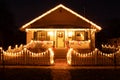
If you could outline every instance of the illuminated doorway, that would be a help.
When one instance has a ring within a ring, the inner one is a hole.
[[[57,48],[64,48],[65,46],[64,38],[65,36],[65,32],[63,31],[57,31],[57,43],[56,41],[57,45]]]

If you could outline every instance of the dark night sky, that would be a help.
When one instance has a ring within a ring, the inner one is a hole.
[[[105,34],[104,37],[120,37],[120,30],[118,29],[120,25],[120,7],[119,0],[2,0],[0,1],[2,5],[0,5],[2,7],[1,10],[3,12],[2,15],[4,15],[4,19],[0,18],[1,21],[7,20],[9,24],[11,23],[11,25],[9,25],[8,24],[6,28],[9,30],[13,31],[13,35],[15,33],[16,35],[14,36],[21,36],[20,33],[20,32],[18,34],[14,32],[16,32],[20,30],[15,30],[18,29],[21,27],[21,26],[40,15],[52,8],[58,5],[58,4],[62,4],[69,8],[70,8],[74,11],[84,16],[95,23],[103,28],[103,29],[100,34]],[[24,37],[22,38],[17,38],[21,40],[24,38]],[[1,31],[3,28],[3,32],[4,31],[3,27],[1,27]],[[9,17],[9,18],[7,17],[8,15]],[[101,37],[101,35],[98,36]],[[6,14],[7,13],[9,14]]]
[[[120,18],[120,9],[119,0],[65,0],[67,1],[63,0],[64,1],[60,0],[6,0],[7,6],[8,4],[9,9],[13,14],[15,18],[16,24],[17,26],[21,26],[27,22],[40,15],[50,9],[61,3],[65,5],[65,6],[70,8],[74,11],[75,11],[80,14],[84,15],[84,6],[85,8],[85,16],[89,19],[101,26],[104,27],[105,27],[105,21],[115,18]]]

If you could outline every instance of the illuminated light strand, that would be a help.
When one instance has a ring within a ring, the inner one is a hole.
[[[11,57],[21,56],[23,53],[23,49],[22,51],[13,53],[14,52],[7,52],[3,50],[4,57],[5,56],[13,56]]]
[[[111,54],[104,53],[99,50],[96,48],[95,49],[95,50],[89,53],[78,53],[77,51],[73,50],[73,54],[79,57],[89,57],[95,55],[97,53],[104,56],[109,57],[113,57],[115,53],[109,53]],[[118,53],[120,53],[120,51],[115,52]]]
[[[117,52],[115,53],[120,53],[120,47]]]
[[[26,53],[32,56],[32,57],[36,57],[46,55],[47,52],[48,54],[48,50],[44,51],[46,52],[36,53],[32,52],[26,49],[24,49]],[[9,52],[3,51],[3,54],[7,56],[21,56],[22,55],[24,51],[23,50],[19,52],[14,52],[16,53],[12,52]]]
[[[74,50],[73,52],[75,52],[73,53],[79,57],[88,57],[93,56],[96,52],[96,50],[93,51],[88,53],[78,53],[78,52]]]
[[[32,57],[42,57],[48,53],[44,54],[44,52],[41,53],[30,53],[29,55]]]
[[[115,53],[111,53],[107,54],[109,53],[104,53],[99,50],[98,49],[98,54],[108,57],[113,57],[116,52]]]
[[[103,45],[102,43],[102,48],[106,48],[115,49],[119,49],[117,48],[113,45],[114,46],[108,45]]]
[[[72,61],[71,58],[72,58],[71,54],[73,50],[73,48],[71,48],[68,50],[67,57],[67,62],[70,66]]]
[[[42,56],[47,54],[48,52],[48,50],[47,50],[44,52],[36,53],[29,50],[26,50],[26,51],[30,56],[35,57],[39,57],[37,56],[41,57],[39,56],[43,57]]]
[[[89,42],[90,44],[91,40],[87,40],[85,41],[69,41],[70,44],[74,44],[75,43],[80,44],[83,43],[81,44],[88,43]]]
[[[100,53],[97,53],[105,56],[108,57],[112,57],[116,54],[117,50],[115,53],[111,53],[107,54],[109,53],[104,53],[99,50],[98,52]]]
[[[18,48],[18,45],[15,45],[15,48],[12,49],[10,45],[8,48],[9,49],[5,51],[8,52],[13,52],[14,53],[21,52],[22,48],[23,50],[23,45],[21,44]]]
[[[41,44],[41,43],[44,44],[49,44],[47,43],[52,44],[53,44],[53,41],[35,41],[31,40],[27,45],[25,45],[26,48],[33,44],[38,44],[36,43]]]
[[[52,48],[47,49],[50,51],[50,64],[54,64],[54,53],[52,49]]]
[[[61,7],[66,10],[70,12],[75,15],[81,19],[82,19],[87,22],[94,26],[99,30],[103,29],[102,28],[91,21],[87,19],[79,14],[75,12],[61,4],[48,11],[40,16],[39,16],[31,21],[22,26],[21,30],[22,29],[24,29],[25,28],[36,21],[40,19],[54,11]]]
[[[27,31],[25,32],[30,31],[36,31],[40,30],[49,31],[54,31],[63,30],[67,31],[65,30],[69,30],[76,31],[74,30],[86,31],[90,31],[88,30],[92,31],[96,31],[96,29],[75,29],[71,28],[67,29],[69,28],[60,29],[56,28],[52,29],[53,28],[49,29],[51,28],[31,28],[33,29],[29,28],[25,30]]]

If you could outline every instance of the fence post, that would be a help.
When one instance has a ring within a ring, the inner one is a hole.
[[[24,63],[22,64],[26,65],[27,63],[26,59],[27,55],[27,48],[25,46],[23,52]]]
[[[98,57],[98,51],[99,50],[95,49],[96,56],[95,57],[95,64],[97,67],[98,63],[97,59]]]
[[[0,52],[1,60],[0,58],[1,62],[1,63],[3,67],[3,70],[5,68],[5,64],[3,51],[2,47],[0,47]]]

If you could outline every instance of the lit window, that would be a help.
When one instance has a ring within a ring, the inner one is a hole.
[[[46,40],[47,38],[47,32],[45,31],[36,31],[38,32],[34,32],[34,39],[37,40]]]
[[[88,38],[88,32],[80,31],[76,31],[75,34],[76,40],[87,40]]]
[[[72,37],[73,33],[72,32],[68,32],[68,37]]]

